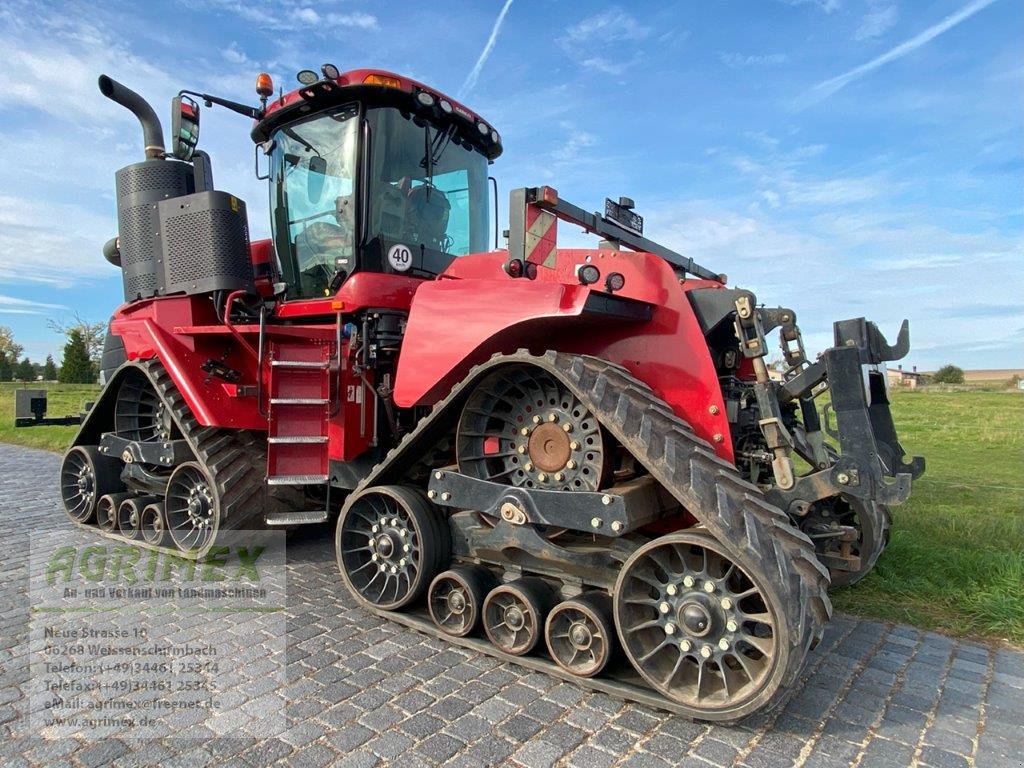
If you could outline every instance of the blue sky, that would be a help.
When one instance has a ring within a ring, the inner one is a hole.
[[[648,234],[754,290],[763,302],[794,307],[810,348],[828,346],[832,320],[866,314],[892,337],[902,317],[911,317],[913,349],[906,362],[928,370],[949,361],[968,368],[1024,366],[1022,162],[1024,98],[1024,5],[1016,0],[768,0],[741,2],[371,2],[367,0],[187,0],[175,3],[30,3],[6,0],[0,8],[3,95],[0,107],[0,258],[0,325],[10,325],[33,359],[58,352],[63,341],[46,329],[47,317],[105,319],[120,299],[120,275],[101,258],[100,246],[116,232],[113,171],[141,156],[140,130],[127,113],[101,98],[94,82],[103,71],[149,97],[163,119],[171,96],[184,86],[255,104],[252,80],[264,68],[289,90],[298,69],[334,61],[341,69],[372,66],[404,72],[461,98],[501,130],[506,151],[494,167],[504,203],[511,187],[551,183],[566,198],[595,211],[607,196],[631,195],[646,218]],[[267,233],[266,191],[253,175],[247,121],[217,108],[204,111],[202,146],[213,155],[217,186],[247,199],[254,236]],[[590,242],[563,227],[563,246]]]

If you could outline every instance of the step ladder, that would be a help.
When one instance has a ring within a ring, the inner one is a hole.
[[[274,340],[269,343],[268,439],[266,483],[271,486],[329,486],[328,424],[333,406],[331,380],[331,347],[327,344],[314,344],[306,340]],[[269,526],[285,526],[321,523],[329,518],[327,505],[321,510],[267,513],[266,521]]]

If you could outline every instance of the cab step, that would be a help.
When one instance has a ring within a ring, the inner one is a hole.
[[[329,513],[325,510],[312,510],[310,511],[284,512],[268,513],[265,517],[265,522],[268,527],[280,527],[300,525],[311,525],[326,522],[329,518]]]
[[[323,485],[328,482],[329,476],[325,474],[320,475],[316,474],[305,474],[301,475],[276,475],[267,477],[266,482],[270,486],[289,485]]]
[[[328,370],[331,364],[327,361],[310,361],[288,360],[275,359],[271,361],[271,366],[277,368],[305,369],[320,370]]]
[[[271,437],[267,439],[268,444],[323,444],[328,442],[328,436],[311,435],[309,436],[289,436]]]

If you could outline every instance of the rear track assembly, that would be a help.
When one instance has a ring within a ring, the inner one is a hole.
[[[194,468],[192,475],[206,473],[211,487],[207,490],[218,506],[216,514],[203,516],[209,525],[199,530],[199,535],[179,533],[176,539],[188,550],[156,544],[175,536],[174,521],[154,523],[155,512],[151,510],[145,522],[152,533],[142,538],[129,538],[113,530],[103,530],[86,523],[80,507],[73,506],[69,516],[76,524],[114,540],[177,556],[197,559],[203,557],[215,543],[220,532],[252,525],[262,526],[261,515],[266,504],[264,483],[265,451],[263,442],[249,432],[200,426],[160,362],[151,361],[125,363],[113,378],[100,397],[117,397],[124,392],[131,393],[130,418],[125,418],[125,403],[118,414],[124,428],[141,430],[139,437],[162,439],[179,433],[188,444],[196,461],[180,466]],[[77,484],[79,468],[93,455],[102,459],[101,472],[109,473],[115,458],[97,454],[92,446],[83,445],[86,436],[109,432],[113,425],[94,423],[105,409],[94,407],[75,439],[75,446],[66,457],[62,473],[73,473]],[[188,518],[188,492],[186,496],[176,523]],[[155,430],[145,427],[147,417],[163,426]],[[152,505],[153,499],[147,497],[143,506]],[[112,490],[123,493],[123,484]],[[166,528],[170,536],[162,535]]]
[[[664,566],[649,608],[658,633],[635,637],[618,625],[620,640],[640,646],[633,649],[634,662],[642,656],[655,659],[669,645],[673,663],[665,683],[658,682],[667,662],[662,659],[644,675],[675,698],[645,688],[634,671],[609,679],[574,676],[545,658],[504,654],[489,643],[473,637],[455,638],[429,623],[429,614],[420,606],[411,606],[408,614],[387,613],[362,598],[360,602],[376,612],[457,643],[594,688],[700,719],[731,721],[778,704],[799,676],[807,652],[819,641],[831,611],[827,571],[815,557],[813,545],[780,510],[766,502],[759,488],[741,479],[734,466],[720,458],[646,386],[621,367],[598,359],[552,352],[537,356],[524,352],[496,356],[473,370],[357,487],[342,510],[339,529],[348,509],[365,493],[382,484],[416,482],[406,473],[428,450],[450,437],[475,386],[502,366],[533,368],[558,381],[598,420],[603,428],[692,515],[709,547],[739,566],[709,575],[693,589],[710,589],[706,617],[724,636],[726,623],[752,647],[764,648],[764,665],[744,670],[738,661],[722,661],[736,652],[713,646],[658,643],[655,639],[679,631],[658,613],[690,617],[697,632],[698,600],[683,598],[692,592],[680,585],[688,564],[676,559]],[[707,695],[699,679],[708,660],[721,666],[724,706],[690,706],[685,692],[696,686],[697,696]],[[772,607],[767,614],[764,608],[746,608],[754,619],[733,607],[728,589],[740,590],[739,584],[755,585]],[[729,705],[729,688],[742,690],[769,679],[748,698]],[[678,557],[689,558],[700,542],[687,542]],[[676,679],[684,659],[697,677],[689,682],[685,671]],[[513,568],[506,577],[529,576],[529,568]],[[471,552],[465,561],[478,560]]]

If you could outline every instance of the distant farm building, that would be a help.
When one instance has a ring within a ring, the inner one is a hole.
[[[921,378],[923,374],[917,372],[917,366],[913,366],[912,370],[908,371],[904,369],[902,365],[898,365],[895,369],[890,368],[886,370],[889,387],[898,387],[917,388],[921,383]]]

